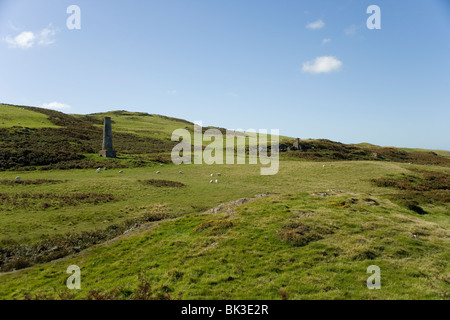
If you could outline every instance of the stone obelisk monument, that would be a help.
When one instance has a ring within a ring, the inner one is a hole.
[[[102,150],[99,151],[99,155],[103,157],[110,158],[116,158],[116,151],[113,150],[112,137],[112,133],[111,118],[109,117],[105,117],[104,121],[103,138],[103,146]]]
[[[302,151],[301,143],[300,142],[300,138],[298,138],[294,141],[293,145],[293,149],[296,150]]]

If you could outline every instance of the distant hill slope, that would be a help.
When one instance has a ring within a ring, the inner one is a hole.
[[[0,128],[8,128],[16,126],[30,128],[59,127],[48,120],[48,116],[42,113],[23,107],[16,107],[8,105],[0,104]]]
[[[158,115],[125,111],[115,111],[85,115],[71,115],[56,111],[42,108],[0,104],[0,170],[19,170],[85,168],[100,166],[119,167],[151,165],[155,162],[170,162],[170,151],[176,143],[170,140],[172,132],[176,129],[183,128],[192,132],[193,124],[185,120]],[[302,151],[288,151],[294,140],[293,138],[281,137],[281,153],[281,159],[323,161],[358,160],[392,161],[407,163],[435,165],[450,167],[450,157],[441,156],[436,152],[424,150],[406,150],[390,147],[381,147],[368,144],[349,145],[327,140],[302,140]],[[102,125],[104,116],[110,116],[113,122],[114,148],[119,151],[119,159],[103,159],[96,155],[102,144]],[[217,128],[223,132],[224,128]],[[445,150],[441,154],[445,155]]]
[[[105,164],[102,159],[93,160],[85,155],[90,154],[95,154],[101,149],[102,139],[102,121],[93,116],[74,116],[51,110],[40,108],[22,106],[2,105],[1,109],[13,115],[17,110],[26,110],[27,114],[22,114],[24,123],[29,122],[39,114],[43,115],[46,121],[52,123],[54,127],[37,127],[33,126],[27,127],[19,125],[11,126],[6,123],[0,129],[0,169],[4,170],[9,169],[19,170],[24,169],[32,169],[36,166],[45,166],[40,169],[63,168],[86,168]],[[154,160],[158,160],[159,155],[169,152],[173,147],[174,143],[167,139],[165,141],[147,136],[139,136],[135,134],[114,131],[114,146],[124,154],[146,154],[153,155]],[[109,166],[123,166],[120,160],[116,161],[108,161]]]
[[[433,153],[434,153],[441,156],[450,157],[450,151],[444,150],[427,149],[419,148],[415,148],[395,147],[386,147],[389,148],[395,148],[402,151],[411,152]],[[370,148],[384,148],[379,146],[368,143],[359,143],[354,145],[357,146],[365,148],[369,147]]]

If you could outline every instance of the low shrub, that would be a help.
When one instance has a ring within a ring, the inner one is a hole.
[[[164,187],[181,188],[186,186],[182,183],[173,181],[166,180],[162,180],[151,179],[147,180],[138,180],[138,182],[144,185],[149,185],[157,187]]]
[[[314,241],[317,241],[323,239],[325,235],[333,233],[331,229],[325,227],[309,226],[305,224],[294,222],[281,227],[277,234],[278,237],[281,241],[289,243],[294,246],[298,247],[305,246]]]

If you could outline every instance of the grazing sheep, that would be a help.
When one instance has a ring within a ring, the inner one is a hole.
[[[221,173],[217,173],[217,176],[221,176]]]
[[[95,171],[98,173],[102,172],[101,171],[101,168],[99,168]]]
[[[213,183],[215,181],[211,180],[210,179],[210,183]]]
[[[216,183],[220,182],[216,179],[215,182]]]
[[[215,175],[213,173],[209,176],[213,177]]]
[[[327,167],[325,166],[327,165],[323,165],[323,168]]]
[[[102,169],[106,171],[107,169],[107,167],[105,167]]]
[[[122,174],[123,172],[123,170],[120,170],[119,173]]]
[[[16,181],[20,181],[21,179],[20,175],[19,177],[18,175],[15,179]]]
[[[159,174],[162,172],[158,171],[155,173]]]
[[[163,165],[164,164],[160,164],[161,168]]]
[[[179,171],[180,174],[183,174],[183,171]]]

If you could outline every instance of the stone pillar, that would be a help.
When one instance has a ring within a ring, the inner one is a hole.
[[[109,117],[105,117],[104,121],[103,138],[103,146],[102,150],[99,151],[99,155],[103,157],[110,158],[116,158],[116,153],[113,149],[112,138],[112,133],[111,118]]]
[[[302,150],[300,142],[300,138],[297,138],[294,142],[293,146],[295,150],[303,151]]]

